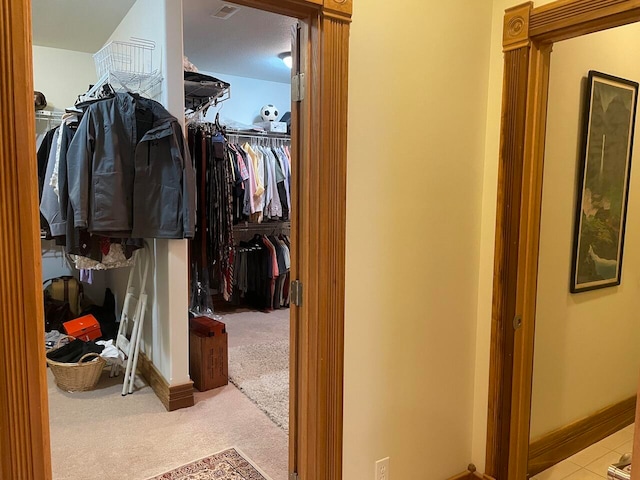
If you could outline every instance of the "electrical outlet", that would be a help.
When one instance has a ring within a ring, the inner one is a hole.
[[[375,480],[390,480],[390,472],[389,465],[390,457],[385,458],[377,461],[375,465]]]

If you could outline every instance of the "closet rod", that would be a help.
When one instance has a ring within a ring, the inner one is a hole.
[[[62,118],[65,113],[64,111],[46,111],[40,110],[35,112],[35,116],[36,120],[51,121],[62,121]]]
[[[291,136],[283,133],[267,133],[269,132],[261,133],[257,132],[253,133],[244,133],[233,131],[228,131],[228,129],[226,133],[228,137],[250,138],[253,139],[268,139],[287,140],[291,140]]]
[[[286,221],[282,222],[274,222],[254,223],[246,222],[239,224],[233,226],[234,231],[260,231],[283,230],[290,229],[291,225],[290,221]]]

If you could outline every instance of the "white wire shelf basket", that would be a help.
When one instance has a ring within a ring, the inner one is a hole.
[[[97,76],[102,77],[105,73],[122,75],[123,77],[130,76],[136,77],[141,76],[152,76],[158,73],[153,64],[153,54],[156,46],[154,42],[142,39],[132,38],[130,42],[114,41],[108,43],[93,56],[96,68]]]
[[[138,38],[132,38],[130,42],[118,41],[112,41],[107,44],[93,56],[99,84],[109,83],[117,91],[127,91],[141,94],[153,99],[161,94],[162,71],[154,63],[155,42]]]

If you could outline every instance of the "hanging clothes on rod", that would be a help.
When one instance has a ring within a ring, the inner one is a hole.
[[[289,307],[290,273],[291,261],[289,236],[283,235],[255,235],[252,239],[246,242],[242,241],[236,249],[235,263],[234,292],[233,302],[237,304],[244,303],[261,310],[271,310]]]
[[[197,208],[195,238],[190,244],[192,267],[192,287],[201,291],[207,297],[210,287],[218,289],[227,301],[232,293],[233,265],[233,250],[232,179],[231,166],[227,160],[226,140],[221,132],[213,124],[199,124],[188,127],[188,143],[194,163],[197,189]]]
[[[193,237],[195,224],[195,179],[192,165],[179,122],[157,102],[131,93],[116,93],[113,97],[92,103],[88,108],[69,147],[68,158],[69,199],[74,211],[74,224],[91,232],[117,236],[122,233],[131,237],[176,239]]]
[[[78,269],[104,269],[130,265],[133,252],[143,246],[142,238],[188,238],[193,236],[195,227],[195,178],[193,167],[180,125],[158,102],[129,93],[115,93],[110,96],[82,104],[80,110],[65,115],[61,126],[47,133],[38,152],[39,182],[41,193],[40,209],[45,223],[57,244],[64,246]]]
[[[190,247],[192,263],[192,291],[205,291],[211,287],[219,292],[226,301],[231,301],[235,293],[237,260],[236,234],[248,225],[260,225],[264,223],[289,225],[291,198],[290,193],[291,171],[291,159],[288,138],[283,136],[274,137],[229,133],[217,123],[195,123],[189,126],[189,146],[195,164],[198,202],[196,237]],[[281,302],[269,302],[274,305]]]
[[[37,152],[41,224],[41,237],[48,239],[56,238],[56,243],[64,246],[66,231],[66,217],[68,196],[66,170],[66,157],[68,148],[77,130],[82,113],[81,111],[56,112],[55,117],[59,123],[59,125],[45,133]]]
[[[228,135],[231,154],[230,160],[234,169],[237,173],[234,194],[234,224],[244,221],[260,223],[265,220],[273,220],[286,221],[290,219],[291,209],[291,163],[290,138],[281,135],[249,134],[242,132],[233,132]]]

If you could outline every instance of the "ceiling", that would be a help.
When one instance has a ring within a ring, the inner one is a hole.
[[[183,2],[184,16],[184,54],[201,70],[285,83],[290,83],[291,70],[287,68],[279,58],[278,54],[291,50],[291,29],[297,20],[271,13],[242,6],[239,11],[226,20],[211,17],[223,6],[233,4],[219,0],[187,0]]]
[[[247,7],[240,7],[239,11],[226,20],[211,17],[224,6],[233,4],[219,0],[185,0],[183,4],[184,16],[184,53],[200,70],[285,83],[290,83],[291,72],[278,57],[279,54],[291,50],[291,28],[296,23],[295,19]],[[36,45],[93,53],[97,52],[105,43],[135,2],[135,0],[32,0],[33,22],[33,40]]]
[[[135,2],[135,0],[114,0],[110,1],[100,0],[32,0],[33,44],[42,46],[93,53],[97,52],[105,43]]]

